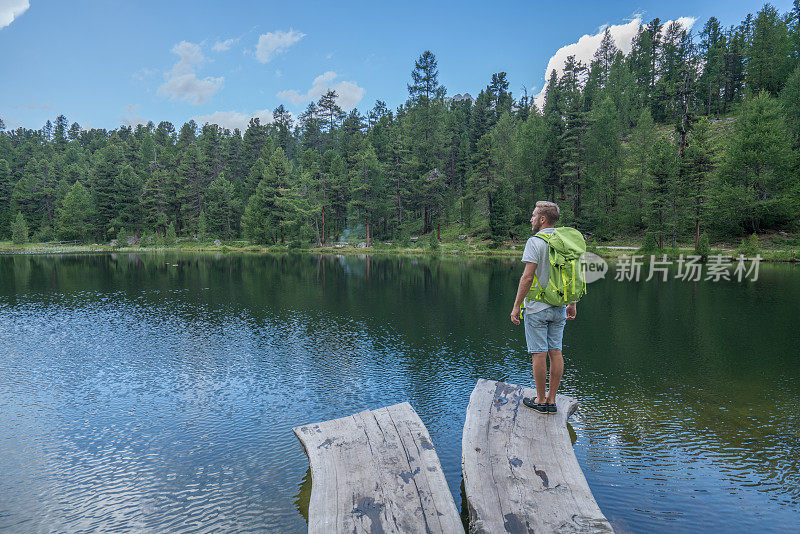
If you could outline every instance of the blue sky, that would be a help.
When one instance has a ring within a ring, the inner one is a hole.
[[[697,32],[711,15],[718,17],[726,27],[759,10],[763,3],[733,0],[701,2],[678,0],[669,3],[650,1],[565,2],[262,2],[74,0],[0,0],[0,115],[8,127],[40,128],[45,121],[61,113],[85,127],[114,128],[126,123],[168,120],[179,126],[190,119],[217,119],[229,126],[245,123],[249,116],[266,117],[281,103],[297,116],[311,99],[330,86],[342,93],[341,105],[367,110],[380,98],[393,108],[405,101],[413,62],[425,48],[432,50],[439,60],[440,80],[451,94],[468,92],[474,95],[487,84],[493,72],[507,71],[514,96],[520,95],[524,84],[533,95],[542,88],[548,63],[560,48],[578,42],[582,36],[597,34],[605,24],[617,28],[622,39],[633,29],[630,22],[639,13],[645,23],[653,18],[693,21]],[[791,9],[791,0],[771,2],[783,13]],[[578,48],[592,45],[585,39]]]

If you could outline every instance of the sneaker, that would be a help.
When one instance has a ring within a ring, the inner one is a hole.
[[[555,403],[547,403],[544,405],[548,408],[547,409],[548,414],[553,414],[557,413],[557,407]]]
[[[547,414],[548,410],[546,403],[539,403],[535,402],[535,398],[524,397],[522,402],[526,406],[538,412],[538,413]]]

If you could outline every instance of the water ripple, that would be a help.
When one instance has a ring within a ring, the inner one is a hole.
[[[404,261],[349,258],[178,258],[172,259],[118,256],[110,257],[47,259],[0,258],[0,392],[0,529],[27,531],[303,532],[306,525],[294,502],[301,502],[308,463],[290,428],[408,400],[428,427],[456,502],[460,503],[461,432],[470,391],[479,377],[529,384],[532,379],[520,332],[507,324],[506,309],[518,276],[517,263],[425,260]],[[698,295],[682,286],[648,297],[645,287],[599,284],[579,313],[589,319],[570,324],[565,337],[566,372],[562,392],[576,396],[582,405],[572,420],[576,454],[601,508],[620,532],[694,530],[793,530],[800,522],[800,364],[786,355],[798,342],[797,316],[786,314],[759,325],[759,299],[736,288],[701,287]],[[710,294],[741,312],[742,321],[721,329],[715,309],[701,307]],[[797,302],[800,281],[768,270],[764,276],[782,280],[775,301]],[[780,327],[786,335],[749,340],[739,332]],[[674,317],[686,317],[676,336]]]

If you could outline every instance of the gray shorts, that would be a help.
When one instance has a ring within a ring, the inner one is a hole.
[[[566,322],[566,306],[557,306],[555,307],[550,307],[535,313],[525,313],[524,318],[525,332],[528,352],[533,353],[544,353],[550,350],[562,350],[562,345],[563,333]]]

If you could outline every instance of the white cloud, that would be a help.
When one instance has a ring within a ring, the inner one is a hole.
[[[302,39],[307,35],[291,29],[287,32],[279,30],[261,35],[256,46],[255,53],[257,60],[262,63],[267,63]]]
[[[173,66],[173,71],[177,74],[185,74],[194,71],[194,68],[204,62],[205,58],[199,45],[186,41],[182,41],[173,47],[171,51],[179,56],[180,60]]]
[[[0,0],[0,29],[10,25],[13,21],[29,9],[30,5],[29,0]]]
[[[567,57],[573,55],[580,61],[587,65],[592,61],[595,52],[599,47],[606,29],[608,29],[617,47],[626,55],[631,51],[633,39],[642,23],[641,15],[636,15],[632,20],[625,24],[615,25],[603,25],[598,28],[598,32],[592,35],[584,35],[576,42],[560,48],[549,60],[545,72],[545,83],[540,92],[535,98],[536,105],[541,109],[544,103],[546,86],[546,82],[549,78],[552,71],[556,70],[560,75],[563,71],[563,66]],[[691,28],[697,19],[693,17],[682,17],[676,20],[687,30]],[[672,21],[665,22],[663,27],[666,28]]]
[[[238,39],[231,38],[223,41],[218,41],[212,46],[212,50],[216,52],[222,52],[227,51],[235,44],[240,40]]]
[[[137,111],[140,106],[138,104],[134,105],[132,104],[126,106],[126,114],[120,119],[123,125],[134,127],[139,124],[147,125],[148,120],[138,114]]]
[[[307,92],[302,94],[293,89],[281,91],[276,95],[280,98],[288,101],[297,106],[309,101],[318,99],[321,96],[329,89],[335,90],[337,94],[337,104],[345,110],[349,110],[356,106],[363,98],[366,92],[364,88],[358,86],[355,82],[349,81],[340,81],[333,83],[339,75],[332,71],[328,71],[314,78],[312,86]]]
[[[222,85],[224,78],[207,77],[201,80],[194,73],[177,76],[170,76],[159,88],[159,93],[167,95],[173,99],[186,101],[194,105],[202,104],[208,101],[212,96],[218,92]]]
[[[231,130],[238,128],[243,132],[245,131],[251,118],[258,118],[262,124],[268,124],[273,121],[272,112],[267,109],[262,110],[257,110],[251,113],[243,113],[235,111],[219,111],[209,114],[193,117],[194,121],[201,125],[206,123],[215,124]]]
[[[186,101],[195,105],[201,104],[207,101],[218,92],[224,81],[224,77],[207,77],[200,80],[197,76],[195,70],[206,61],[199,45],[185,41],[182,41],[174,46],[171,51],[179,56],[179,60],[170,71],[164,74],[165,81],[158,89],[159,94],[166,95],[172,99]]]

